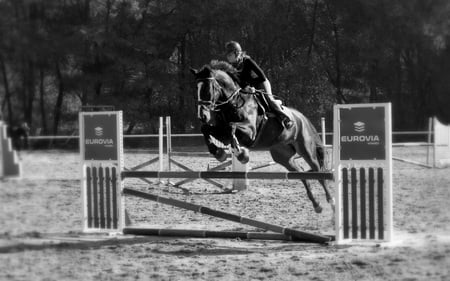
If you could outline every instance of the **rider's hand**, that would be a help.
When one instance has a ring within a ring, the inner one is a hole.
[[[247,92],[254,94],[256,91],[256,89],[255,88],[250,86],[246,86],[244,90]]]

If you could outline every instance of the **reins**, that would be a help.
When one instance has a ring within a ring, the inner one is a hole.
[[[220,109],[217,109],[217,108],[230,103],[241,91],[241,88],[237,88],[225,101],[218,103],[220,102],[214,101],[206,101],[198,99],[198,103],[201,105],[209,106],[209,109],[213,111],[220,111]],[[213,77],[206,77],[208,78],[197,79],[197,81],[208,80],[213,80],[218,84],[217,80]],[[222,93],[223,93],[223,86],[222,88],[219,84],[218,86],[219,88]]]

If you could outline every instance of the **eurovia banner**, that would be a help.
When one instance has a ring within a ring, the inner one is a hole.
[[[386,160],[386,152],[385,109],[384,107],[358,107],[356,108],[341,108],[339,113],[340,117],[340,160]]]
[[[84,152],[84,160],[111,160],[113,161],[118,159],[117,150],[117,115],[113,114],[96,114],[94,115],[84,115],[84,142],[85,149]]]

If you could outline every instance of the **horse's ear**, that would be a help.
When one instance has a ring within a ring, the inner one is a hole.
[[[198,73],[199,72],[195,69],[191,67],[190,70],[191,72],[195,77]]]

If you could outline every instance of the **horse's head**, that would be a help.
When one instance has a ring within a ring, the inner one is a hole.
[[[216,112],[220,111],[222,106],[226,105],[238,92],[239,88],[230,76],[224,71],[220,69],[213,69],[209,64],[199,70],[191,69],[191,71],[194,75],[197,83],[198,111],[198,117],[201,121],[210,125],[215,125],[217,116]]]

